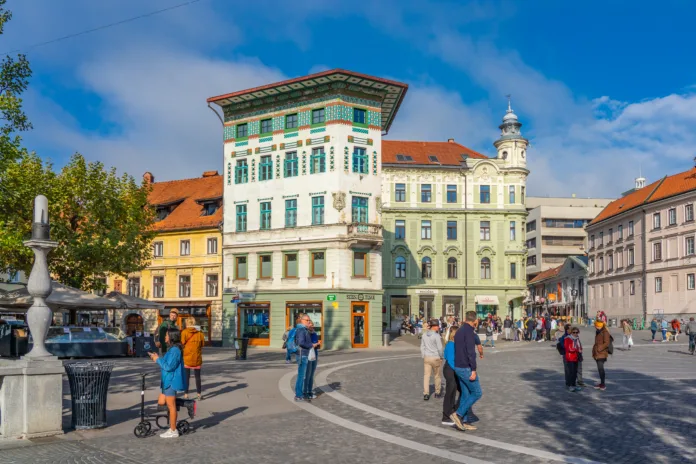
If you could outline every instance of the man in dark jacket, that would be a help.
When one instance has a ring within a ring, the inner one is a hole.
[[[458,410],[449,417],[460,430],[465,430],[469,431],[476,430],[476,427],[469,423],[467,415],[473,404],[481,398],[482,392],[479,379],[476,370],[477,366],[476,361],[477,355],[475,327],[476,328],[477,316],[475,311],[467,311],[465,318],[465,322],[455,335],[454,339],[455,345],[455,366],[454,370],[458,378],[462,391],[462,398]]]
[[[299,323],[296,327],[295,338],[298,349],[298,371],[295,388],[295,401],[311,401],[304,394],[305,378],[307,371],[308,361],[308,357],[311,349],[319,345],[311,342],[311,335],[308,329],[310,325],[311,321],[310,317],[306,314],[300,314],[299,319]]]
[[[159,327],[156,334],[155,343],[156,347],[160,348],[163,357],[167,350],[167,345],[165,341],[166,334],[168,330],[173,328],[177,328],[176,322],[178,318],[178,311],[176,308],[172,308],[169,314],[169,318],[163,321]]]
[[[532,317],[531,317],[529,318],[528,318],[526,326],[527,326],[527,341],[531,341],[534,337],[535,330],[536,326],[536,319]]]
[[[505,334],[505,339],[509,341],[510,339],[511,332],[513,325],[512,321],[509,315],[508,315],[504,321],[503,326]]]

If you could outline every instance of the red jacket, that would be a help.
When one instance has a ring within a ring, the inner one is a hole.
[[[579,350],[575,346],[570,336],[566,336],[564,340],[565,358],[566,362],[579,362]]]

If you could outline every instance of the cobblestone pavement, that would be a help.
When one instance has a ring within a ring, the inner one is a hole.
[[[283,362],[283,354],[276,351],[252,350],[249,361],[234,361],[226,350],[207,350],[203,373],[204,394],[192,433],[175,440],[163,440],[155,436],[139,440],[131,434],[139,413],[140,371],[157,372],[149,360],[118,360],[109,390],[109,428],[97,431],[69,432],[58,438],[21,442],[0,441],[0,463],[147,463],[165,458],[170,463],[232,463],[263,459],[267,463],[330,461],[337,464],[361,462],[400,463],[464,462],[468,464],[574,462],[631,463],[694,462],[696,438],[696,358],[686,354],[686,343],[651,344],[648,331],[635,334],[636,346],[629,352],[620,351],[620,335],[614,332],[616,352],[607,364],[607,392],[590,389],[574,394],[565,391],[560,357],[550,343],[499,343],[496,350],[487,349],[479,369],[485,396],[474,408],[480,430],[463,434],[440,424],[442,400],[422,401],[422,365],[415,337],[403,337],[389,349],[321,353],[317,386],[329,391],[304,408],[287,400],[294,369]],[[585,360],[584,373],[588,385],[598,378],[593,360]],[[147,404],[155,403],[157,376],[148,379]],[[592,335],[589,329],[583,330],[583,342],[589,354]],[[65,395],[65,424],[69,425],[69,395]]]

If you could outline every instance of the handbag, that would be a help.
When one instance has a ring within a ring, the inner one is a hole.
[[[316,359],[316,355],[315,348],[311,348],[308,355],[308,361],[315,361]]]

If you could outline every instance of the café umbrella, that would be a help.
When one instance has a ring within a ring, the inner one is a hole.
[[[52,281],[52,292],[45,301],[52,310],[65,309],[117,309],[121,307],[119,302],[106,298]],[[30,307],[33,302],[33,298],[25,287],[16,290],[0,293],[0,308],[13,309],[25,309]]]
[[[141,298],[121,293],[122,292],[113,291],[104,296],[108,299],[118,303],[120,309],[131,309],[135,310],[140,309],[154,309],[161,310],[165,308],[164,304],[154,302]]]

